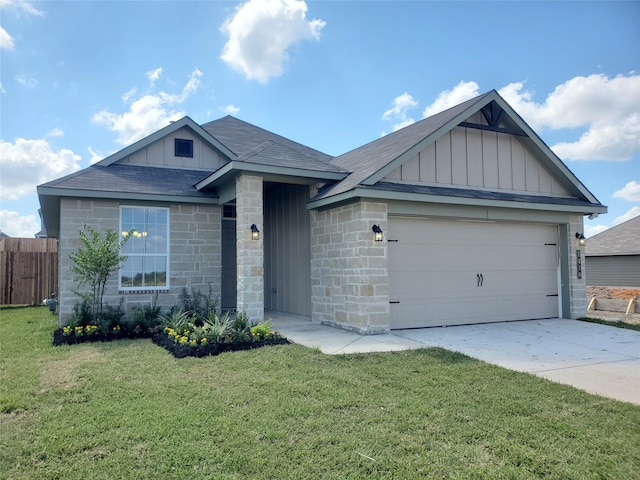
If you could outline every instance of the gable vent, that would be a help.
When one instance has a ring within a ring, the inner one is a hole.
[[[174,144],[175,150],[175,157],[193,157],[193,140],[183,139],[176,139]]]

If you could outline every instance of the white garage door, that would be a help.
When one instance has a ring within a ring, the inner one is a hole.
[[[388,238],[389,242],[390,308],[392,328],[409,328],[557,317],[559,309],[557,226],[511,223],[450,221],[397,217],[390,217]]]

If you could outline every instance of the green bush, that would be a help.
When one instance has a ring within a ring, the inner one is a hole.
[[[182,304],[182,310],[196,315],[198,322],[204,322],[209,317],[210,312],[216,312],[217,306],[217,299],[214,298],[212,286],[210,283],[208,294],[204,294],[198,290],[192,288],[190,293],[185,286],[183,287],[180,294],[180,301]]]

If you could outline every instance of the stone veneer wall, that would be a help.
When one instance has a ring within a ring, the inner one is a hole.
[[[158,304],[167,309],[177,304],[181,288],[196,289],[206,294],[211,283],[215,297],[219,298],[221,279],[221,209],[217,206],[210,206],[181,204],[170,206],[170,287],[158,294]],[[77,233],[86,223],[102,233],[109,229],[119,231],[119,202],[96,200],[82,200],[63,198],[61,202],[59,249],[59,317],[61,326],[66,324],[73,311],[73,307],[80,299],[72,292],[79,289],[71,269],[69,253],[82,246]],[[109,278],[104,298],[105,302],[116,307],[122,298],[129,318],[134,305],[151,303],[154,293],[118,292],[118,272]],[[126,202],[127,205],[135,205],[135,202]]]
[[[245,311],[251,321],[260,322],[264,321],[264,244],[263,181],[262,177],[246,175],[241,175],[236,180],[236,245],[237,267],[237,312]],[[255,223],[260,231],[260,240],[252,240],[250,226]]]
[[[587,307],[586,284],[586,276],[585,247],[578,247],[578,241],[575,237],[576,233],[584,233],[584,227],[583,216],[579,214],[570,215],[570,221],[568,231],[569,259],[569,272],[570,310],[570,317],[574,319],[586,316]],[[582,278],[577,278],[577,257],[576,253],[579,248],[581,255],[581,262]]]
[[[362,201],[324,211],[311,211],[311,253],[312,321],[355,331],[361,334],[386,333],[390,331],[388,262],[386,237],[383,242],[375,242],[372,230],[372,224],[379,224],[386,235],[387,229],[387,204]]]

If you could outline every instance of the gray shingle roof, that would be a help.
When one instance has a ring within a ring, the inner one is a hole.
[[[585,254],[589,256],[628,255],[640,255],[640,216],[636,216],[628,221],[606,230],[587,239],[586,241]]]
[[[204,198],[217,198],[215,193],[199,191],[193,186],[211,172],[118,164],[116,163],[108,166],[94,165],[82,170],[58,179],[51,181],[40,186],[44,188],[51,187],[62,189],[104,192],[141,194],[145,194]]]
[[[235,161],[244,161],[250,163],[254,163],[273,166],[288,167],[315,171],[336,172],[345,172],[340,168],[332,165],[328,162],[319,160],[307,154],[306,152],[292,149],[289,145],[272,140],[268,140],[236,158]]]
[[[284,167],[293,166],[301,168],[324,171],[344,172],[343,168],[330,164],[331,156],[231,116],[227,116],[220,119],[202,125],[203,129],[209,133],[239,157],[233,160],[243,160],[252,162]]]

